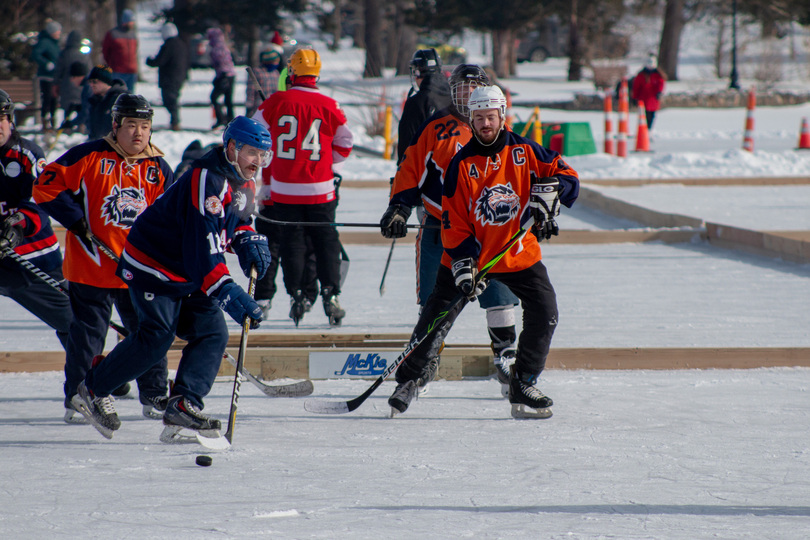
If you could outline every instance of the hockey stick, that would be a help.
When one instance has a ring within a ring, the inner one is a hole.
[[[302,397],[310,395],[314,391],[314,386],[310,380],[305,380],[283,385],[274,385],[266,384],[255,376],[243,366],[242,374],[263,393],[269,397]],[[236,367],[238,361],[230,354],[226,352],[223,357],[232,365]]]
[[[0,245],[3,257],[8,256],[29,272],[49,285],[53,288],[67,297],[69,297],[68,291],[62,287],[58,281],[29,261],[26,260],[9,247],[7,241],[1,240]],[[130,333],[122,326],[110,320],[109,326],[124,337]]]
[[[358,408],[413,352],[417,347],[435,331],[446,323],[446,316],[457,308],[461,310],[470,301],[465,295],[458,293],[437,317],[418,334],[412,337],[409,343],[403,351],[383,372],[372,384],[367,390],[360,395],[347,401],[334,401],[314,399],[307,400],[304,404],[305,409],[310,412],[322,414],[342,414],[350,412]],[[535,220],[531,216],[523,226],[514,234],[503,248],[485,265],[477,272],[474,282],[476,283],[483,279],[493,266],[498,263],[509,250],[522,239]]]
[[[105,243],[92,233],[88,232],[88,237],[94,245],[96,245],[102,253],[115,262],[118,263],[120,260],[119,256],[109,247]]]
[[[263,90],[259,81],[252,67],[253,66],[247,66],[246,71],[256,87],[260,97],[263,101],[267,99],[267,97]]]
[[[229,443],[232,443],[235,424],[235,420],[242,377],[242,373],[247,346],[248,334],[251,323],[251,318],[246,315],[242,323],[242,331],[239,350],[237,359],[233,389],[227,429],[225,436]],[[251,265],[248,290],[248,294],[251,299],[254,297],[257,279],[257,270],[255,265]]]
[[[284,221],[276,220],[253,213],[257,220],[258,219],[272,224],[288,226],[311,226],[352,227],[375,228],[379,228],[380,227],[379,223],[353,223],[347,222],[343,223],[339,222],[312,222]],[[405,228],[412,229],[439,229],[440,225],[407,224]]]
[[[385,285],[384,285],[387,274],[396,242],[396,237],[392,241],[385,266],[380,285],[379,290],[381,298],[384,294],[385,290]]]

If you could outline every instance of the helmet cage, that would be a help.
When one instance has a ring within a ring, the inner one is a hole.
[[[453,104],[458,112],[465,118],[469,117],[468,99],[476,87],[489,85],[489,79],[483,69],[476,65],[470,64],[461,64],[454,69],[449,81]]]

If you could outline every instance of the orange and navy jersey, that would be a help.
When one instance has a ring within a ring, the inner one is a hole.
[[[393,181],[389,204],[413,207],[423,204],[427,212],[437,219],[441,219],[441,208],[442,186],[446,170],[455,155],[473,136],[468,124],[454,115],[446,108],[436,113],[427,120],[416,133],[406,150]]]
[[[90,232],[117,254],[122,252],[130,229],[138,216],[163,193],[165,183],[173,180],[172,170],[158,149],[150,145],[145,152],[131,158],[125,158],[120,148],[109,136],[76,146],[45,167],[35,183],[33,193],[34,199],[46,213],[68,228],[83,218],[87,221]],[[66,252],[63,267],[64,276],[70,281],[102,288],[127,288],[115,274],[117,264],[94,247],[91,252],[70,232],[66,237]]]
[[[233,281],[224,254],[238,234],[253,233],[251,212],[254,207],[255,181],[238,183],[232,166],[226,161],[223,148],[219,147],[192,163],[191,167],[152,205],[143,212],[129,234],[119,268],[119,274],[124,281],[152,293],[176,297],[181,297],[201,291],[210,296],[216,296],[223,285]]]
[[[456,155],[447,172],[442,200],[442,242],[445,249],[441,264],[450,267],[452,260],[463,257],[472,257],[482,266],[492,259],[531,216],[529,205],[531,172],[539,177],[556,177],[560,184],[560,201],[569,208],[578,197],[579,185],[578,175],[558,154],[510,131],[504,130],[492,146],[485,147],[474,138]],[[512,272],[526,269],[541,259],[540,246],[534,234],[527,234],[490,270],[494,272]]]
[[[333,165],[344,161],[350,153],[353,146],[353,135],[346,125],[346,116],[335,100],[322,94],[313,86],[296,84],[286,91],[274,93],[260,105],[253,118],[268,129],[272,136],[273,156],[270,166],[263,170],[263,183],[270,186],[270,198],[275,202],[290,204],[321,204],[335,200]]]
[[[21,243],[13,249],[16,253],[42,270],[48,271],[62,266],[62,259],[58,241],[52,230],[48,216],[31,200],[33,184],[45,163],[44,153],[39,146],[27,139],[21,138],[13,132],[11,139],[0,151],[0,223],[17,211],[25,218],[21,224],[23,236]],[[18,265],[9,258],[3,265]]]

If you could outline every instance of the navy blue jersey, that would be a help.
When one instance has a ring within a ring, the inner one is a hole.
[[[20,245],[15,248],[15,252],[42,270],[48,271],[62,266],[62,258],[58,242],[51,227],[49,217],[31,200],[33,184],[45,163],[44,152],[39,146],[29,140],[13,134],[9,142],[0,149],[0,222],[17,211],[21,212],[25,218],[23,229],[24,238]],[[5,265],[17,264],[10,259],[2,263]]]
[[[215,148],[192,164],[192,168],[185,173],[162,195],[137,218],[129,234],[117,273],[127,283],[137,284],[140,288],[157,294],[180,297],[201,290],[208,295],[215,295],[225,283],[232,281],[225,259],[224,254],[237,234],[253,233],[251,213],[254,207],[255,183],[251,180],[240,185],[235,180],[237,172],[226,162],[223,148]]]

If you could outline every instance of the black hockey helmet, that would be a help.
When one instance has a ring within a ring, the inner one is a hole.
[[[123,118],[152,119],[154,111],[150,104],[143,96],[134,94],[125,93],[118,96],[111,110],[113,123],[121,125]]]
[[[469,115],[469,110],[467,106],[467,102],[472,91],[479,86],[488,86],[490,82],[489,78],[485,71],[479,66],[474,64],[459,64],[453,71],[450,77],[449,82],[453,103],[457,111],[466,119]]]
[[[11,99],[8,93],[0,88],[0,116],[5,115],[9,116],[9,121],[13,121],[14,102]]]
[[[410,67],[412,75],[416,78],[423,78],[429,73],[435,73],[441,71],[441,60],[439,55],[435,49],[432,48],[428,49],[420,49],[415,52],[410,62]]]

